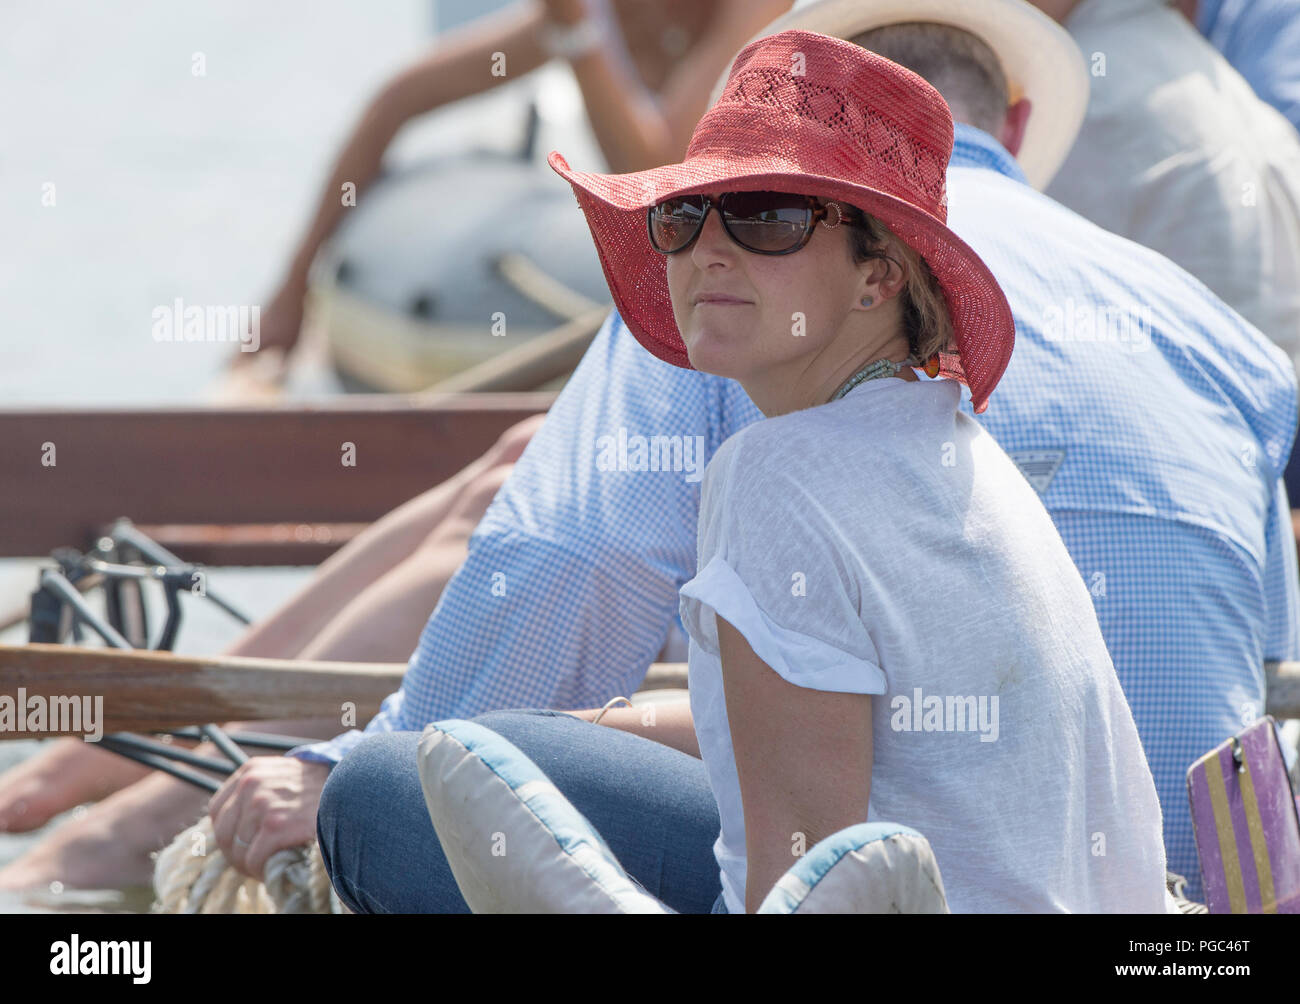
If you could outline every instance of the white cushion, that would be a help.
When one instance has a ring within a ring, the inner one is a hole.
[[[779,880],[761,904],[758,913],[800,914],[817,913],[949,913],[939,871],[930,844],[919,832],[895,823],[857,823],[819,842]]]
[[[499,734],[470,722],[450,719],[427,727],[419,745],[419,772],[430,817],[464,899],[474,913],[673,913],[629,877],[598,833],[531,760]]]

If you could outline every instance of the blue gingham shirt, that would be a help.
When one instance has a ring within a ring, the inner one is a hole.
[[[1107,233],[1029,187],[1015,161],[986,133],[958,124],[950,171],[950,224],[985,260],[1006,292],[1016,318],[1017,344],[1007,373],[980,419],[1036,486],[1093,596],[1098,617],[1145,747],[1163,807],[1169,867],[1195,880],[1198,874],[1183,778],[1188,764],[1263,711],[1263,660],[1297,657],[1300,603],[1287,500],[1280,479],[1297,421],[1296,379],[1285,355],[1198,282],[1156,253]],[[467,559],[446,588],[421,637],[402,684],[365,731],[418,730],[433,721],[508,707],[591,707],[635,690],[677,620],[678,588],[695,574],[700,472],[721,442],[762,415],[736,382],[664,364],[643,350],[615,314],[602,329],[471,538]],[[637,437],[691,437],[704,451],[693,471],[689,451],[666,455],[668,470],[634,470]],[[363,737],[355,731],[297,752],[307,758],[334,762]]]
[[[1200,0],[1197,27],[1250,84],[1258,96],[1276,108],[1300,131],[1300,0]]]

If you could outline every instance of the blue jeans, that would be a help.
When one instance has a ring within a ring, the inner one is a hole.
[[[626,871],[648,891],[682,914],[720,912],[720,878],[712,847],[721,825],[702,761],[658,743],[552,710],[490,712],[472,720],[498,733],[530,757],[604,838]],[[324,862],[339,897],[356,913],[468,913],[428,815],[417,770],[418,732],[379,733],[364,740],[332,770],[322,794],[316,829]]]

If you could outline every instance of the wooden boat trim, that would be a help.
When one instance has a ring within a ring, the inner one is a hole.
[[[319,403],[247,407],[65,410],[33,409],[0,411],[0,484],[5,485],[0,518],[0,557],[43,557],[59,546],[86,547],[113,519],[124,515],[143,525],[172,527],[161,539],[188,560],[212,564],[317,564],[366,524],[459,471],[486,451],[507,427],[551,407],[554,392],[350,396]],[[343,466],[344,443],[356,446],[356,467]]]

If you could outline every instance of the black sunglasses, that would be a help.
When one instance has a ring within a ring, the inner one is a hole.
[[[843,223],[852,225],[858,222],[857,216],[845,212],[837,202],[823,203],[813,196],[773,192],[728,192],[716,200],[706,195],[688,195],[667,200],[649,208],[647,219],[651,247],[663,254],[675,254],[688,248],[698,237],[710,208],[717,208],[723,227],[734,242],[744,249],[756,254],[781,255],[793,253],[806,246],[819,220],[831,230]]]

